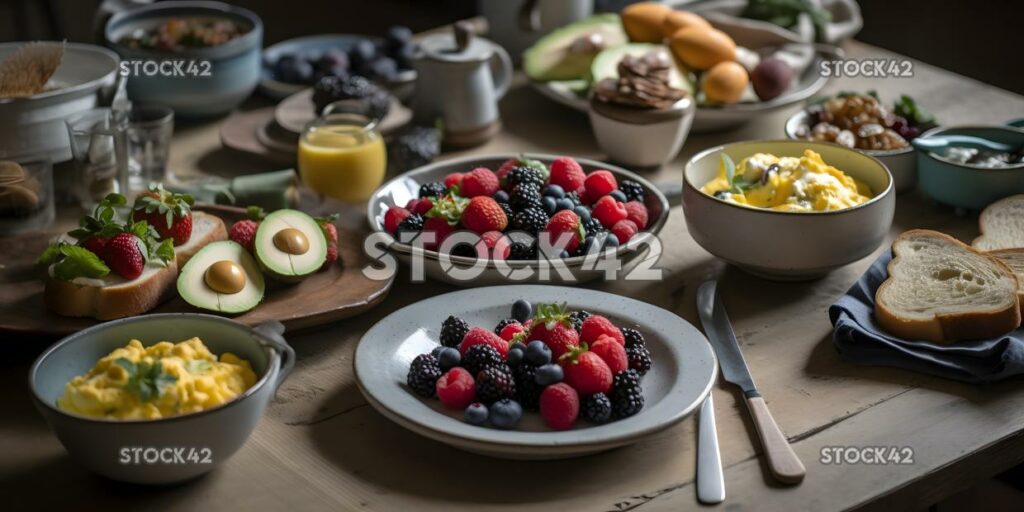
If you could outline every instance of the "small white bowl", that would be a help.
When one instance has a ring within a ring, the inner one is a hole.
[[[654,167],[662,165],[673,159],[680,151],[690,130],[695,114],[695,106],[692,98],[688,97],[676,103],[672,108],[664,110],[648,110],[620,107],[593,100],[589,113],[592,129],[599,145],[608,155],[612,161],[638,167]]]
[[[895,208],[895,198],[892,176],[882,162],[863,153],[836,144],[804,141],[776,140],[772,141],[745,141],[712,148],[695,155],[685,166],[683,184],[683,208],[689,232],[696,242],[710,253],[755,275],[776,280],[805,280],[820,277],[835,269],[868,256],[884,242],[891,226]],[[800,157],[806,148],[818,152],[826,162],[868,185],[875,196],[863,204],[847,209],[825,212],[787,212],[743,206],[718,199],[702,192],[700,188],[719,174],[720,154],[725,153],[736,162],[755,153],[769,153],[778,156]]]

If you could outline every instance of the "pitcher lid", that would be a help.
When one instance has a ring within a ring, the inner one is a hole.
[[[494,52],[493,46],[486,40],[476,36],[472,23],[464,21],[454,23],[452,33],[441,33],[429,36],[421,40],[418,44],[418,50],[419,56],[448,63],[468,63],[483,62],[491,58]]]

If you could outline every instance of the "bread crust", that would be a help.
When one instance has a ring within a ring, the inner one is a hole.
[[[990,260],[1015,282],[1017,280],[1012,270],[997,258],[977,250],[950,236],[936,231],[918,229],[904,232],[893,243],[893,260],[886,266],[890,277],[879,286],[875,296],[875,317],[881,327],[891,334],[909,340],[920,340],[941,343],[946,343],[974,339],[982,339],[1000,336],[1016,329],[1021,323],[1021,300],[1019,292],[1014,302],[1009,307],[989,310],[936,315],[927,320],[921,320],[905,318],[885,306],[880,299],[884,291],[893,281],[892,272],[900,257],[896,247],[901,240],[917,236],[926,236],[942,238],[949,242]]]
[[[980,214],[978,223],[980,235],[972,241],[971,246],[980,251],[987,252],[995,249],[985,249],[981,246],[986,243],[986,235],[985,226],[987,222],[986,220],[989,215],[993,215],[993,212],[1004,205],[1016,202],[1024,202],[1024,194],[1018,194],[1001,199],[988,205]]]
[[[79,317],[91,317],[101,320],[109,320],[142,314],[154,308],[162,302],[172,296],[178,272],[178,268],[175,262],[169,262],[167,266],[160,269],[143,279],[111,286],[102,286],[76,283],[55,278],[51,276],[47,277],[44,292],[44,302],[51,311],[64,316]]]
[[[1024,278],[1024,266],[1018,270],[1015,266],[1010,264],[1007,258],[1013,258],[1024,263],[1024,248],[1013,248],[1011,249],[1003,249],[985,252],[987,254],[995,257],[1008,266],[1018,279],[1018,297],[1021,304],[1022,312],[1022,322],[1024,322]]]
[[[193,226],[199,223],[200,219],[208,219],[215,226],[210,230],[200,234],[193,232],[193,237],[185,244],[175,247],[175,257],[178,268],[182,268],[187,261],[210,242],[227,240],[228,236],[227,230],[223,220],[214,215],[199,211],[193,211]]]

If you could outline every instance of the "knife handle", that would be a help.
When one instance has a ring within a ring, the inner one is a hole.
[[[752,416],[763,447],[769,464],[770,471],[775,479],[784,484],[796,484],[801,482],[805,475],[806,471],[804,466],[795,453],[770,413],[763,398],[759,396],[747,397],[746,402]]]

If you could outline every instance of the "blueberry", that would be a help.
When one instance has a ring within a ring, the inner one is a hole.
[[[509,349],[507,357],[507,363],[511,366],[516,366],[521,363],[525,356],[525,351],[522,347],[522,343],[516,343],[513,347]],[[444,369],[443,364],[441,369]]]
[[[543,195],[546,196],[553,197],[557,199],[563,198],[565,197],[565,193],[564,189],[560,186],[556,184],[550,184],[545,187],[543,191]]]
[[[306,83],[312,80],[314,73],[314,67],[308,62],[291,55],[286,55],[278,60],[274,66],[274,74],[277,79],[289,83]]]
[[[515,427],[519,422],[522,416],[523,412],[521,405],[512,399],[504,398],[491,405],[490,419],[491,423],[495,426],[502,429],[510,429]]]
[[[625,194],[620,190],[613,190],[609,195],[619,202],[627,202],[627,198]]]
[[[397,26],[397,25],[389,28],[386,34],[386,39],[389,44],[404,44],[409,42],[412,38],[413,34],[410,28],[403,26]]]
[[[535,382],[542,387],[545,387],[562,381],[564,377],[564,373],[560,365],[552,363],[541,365],[535,372]]]
[[[591,213],[589,209],[585,206],[579,205],[581,206],[574,206],[573,210],[581,220],[581,221],[585,222],[589,221],[591,217]]]
[[[564,258],[569,258],[570,256],[569,252],[567,250],[563,249],[559,254],[559,258],[566,259]]]
[[[549,347],[543,342],[539,340],[533,340],[528,343],[526,351],[526,357],[528,361],[536,366],[544,365],[550,362],[552,355]]]
[[[618,238],[612,234],[607,234],[604,239],[603,244],[603,248],[612,248],[620,246]]]
[[[431,353],[435,358],[439,357],[441,350],[442,350],[447,347],[440,345],[432,349]]]
[[[521,323],[525,323],[532,315],[532,308],[531,303],[523,299],[519,299],[513,303],[510,316]]]
[[[487,406],[481,403],[478,402],[468,405],[464,412],[464,420],[468,423],[475,425],[481,425],[487,421],[489,414]]]
[[[569,210],[573,210],[574,206],[573,202],[567,198],[559,198],[556,202],[556,211]]]
[[[598,243],[596,238],[592,235],[588,235],[584,240],[584,241],[581,245],[583,254],[587,254],[600,247],[597,247]]]
[[[359,68],[369,65],[374,59],[377,53],[377,47],[373,42],[367,39],[360,39],[349,49],[349,59],[351,66]]]
[[[542,198],[542,206],[545,211],[549,216],[555,213],[556,209],[556,199],[547,195]]]
[[[395,81],[398,71],[398,66],[395,60],[388,57],[379,57],[370,64],[370,69],[375,77],[387,81]]]
[[[461,360],[461,355],[458,349],[450,347],[443,347],[435,356],[438,360],[442,371],[446,371],[460,364]]]
[[[495,201],[499,203],[503,203],[507,204],[509,202],[510,198],[507,192],[503,190],[500,190],[492,196]]]

